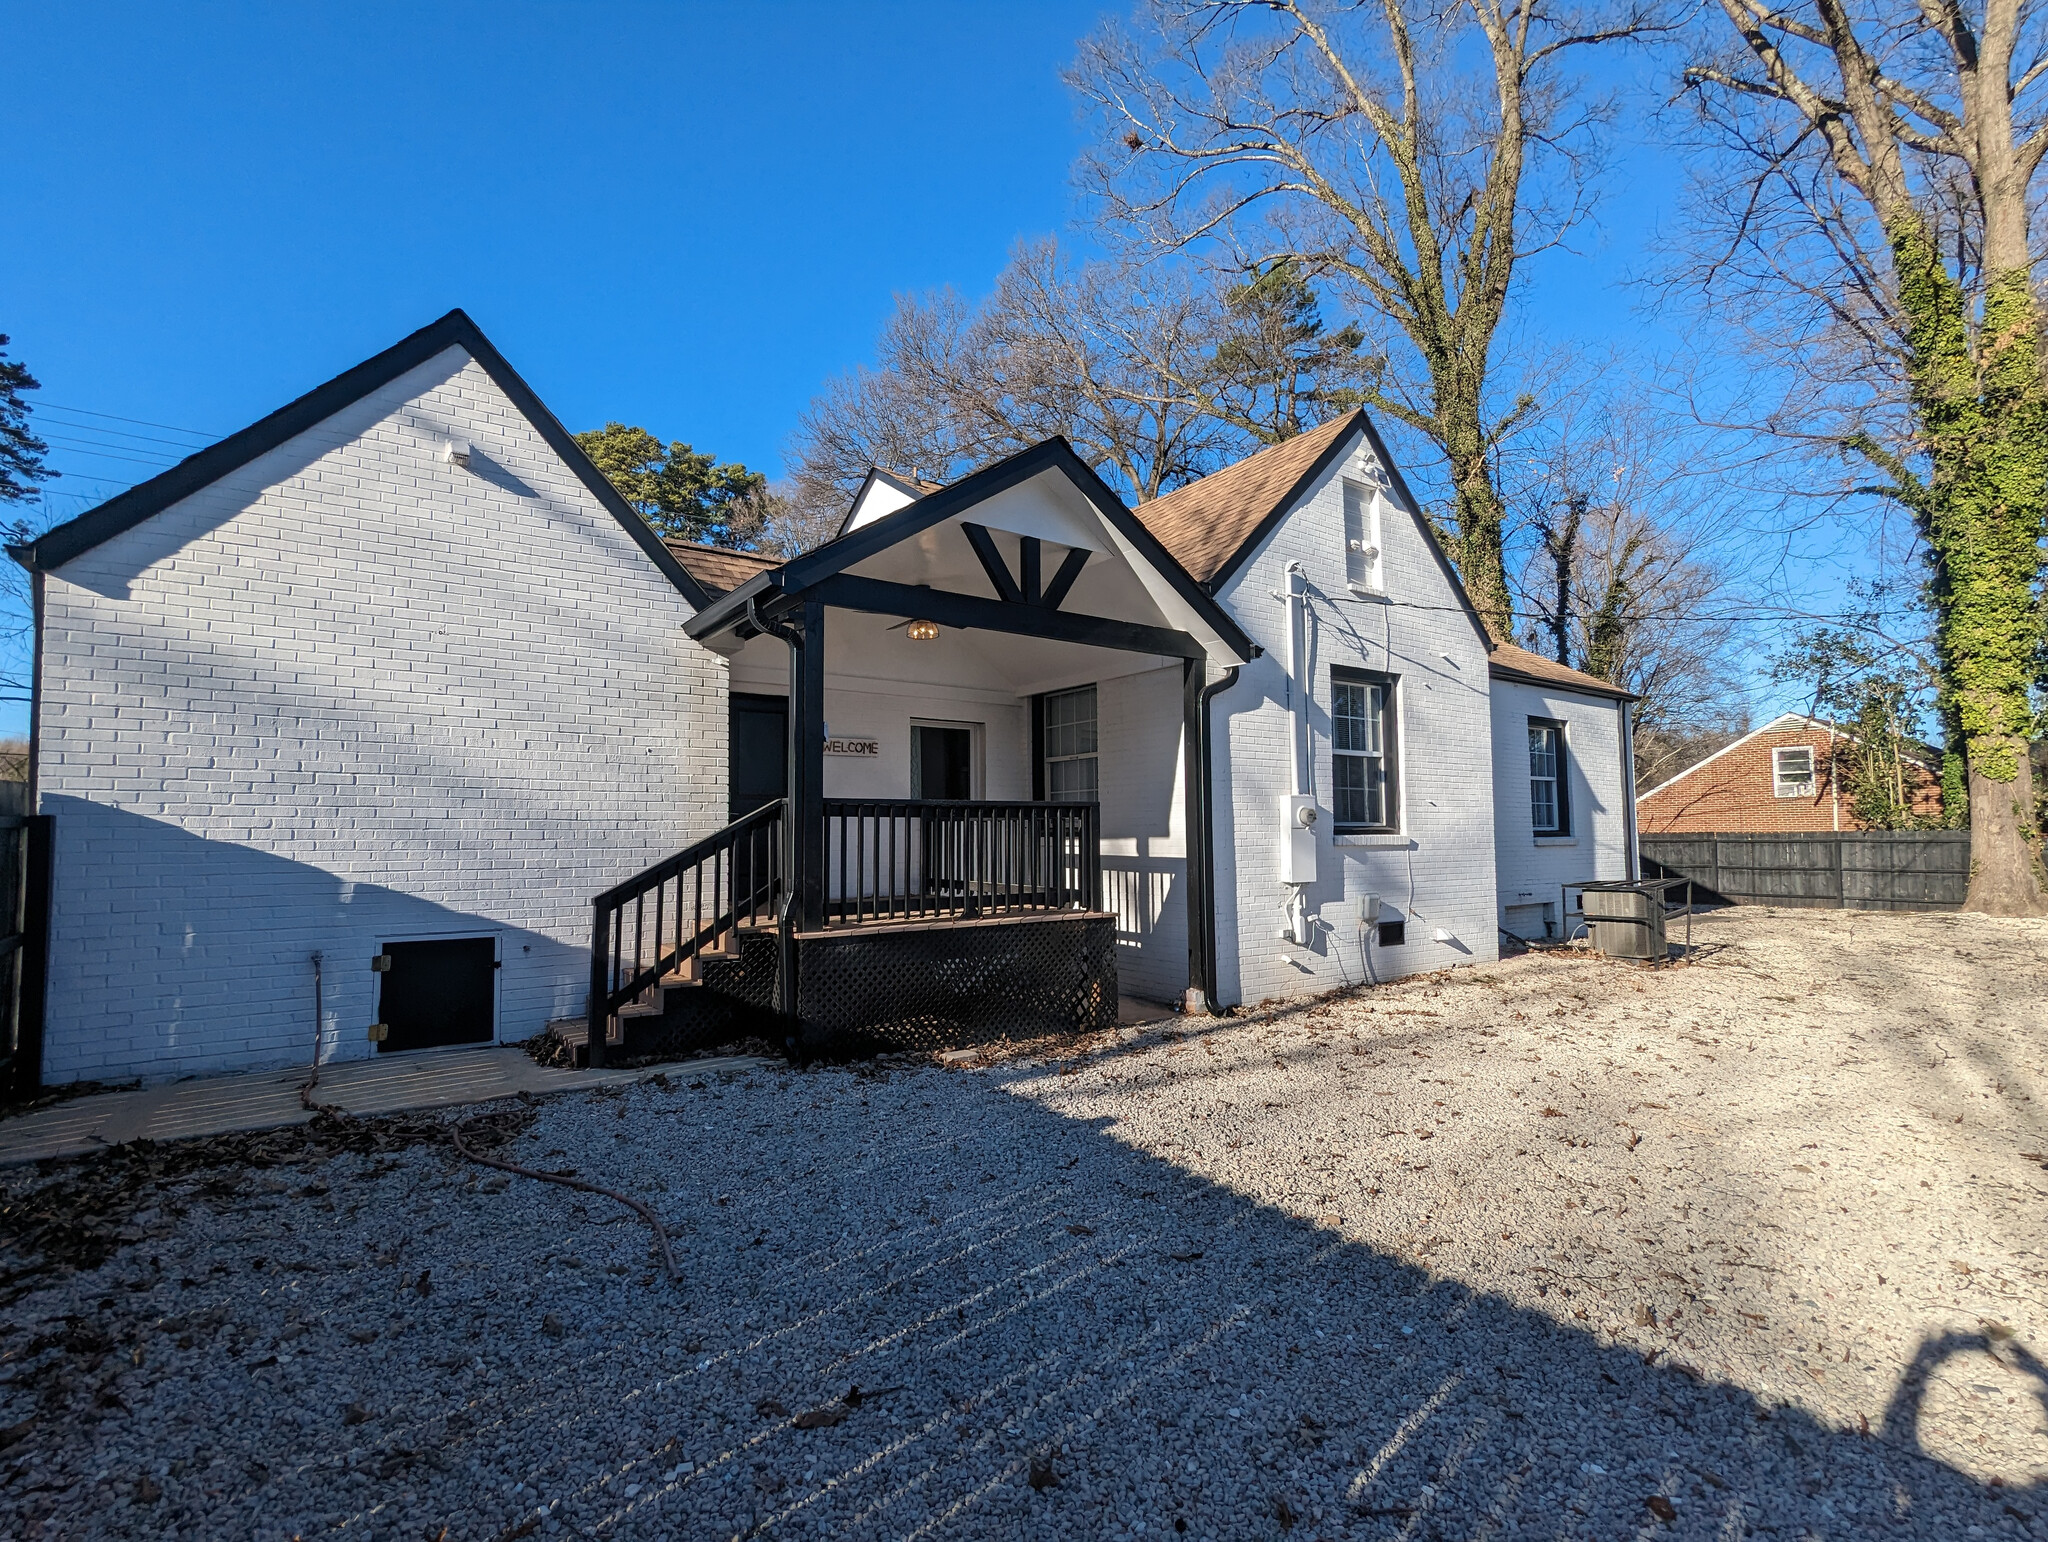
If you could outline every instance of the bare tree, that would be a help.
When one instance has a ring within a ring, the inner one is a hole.
[[[1627,2],[1597,13],[1534,0],[1438,0],[1413,13],[1402,0],[1339,7],[1307,0],[1150,0],[1138,35],[1111,25],[1085,44],[1070,79],[1098,107],[1104,142],[1083,166],[1110,228],[1155,251],[1222,241],[1254,272],[1278,263],[1341,280],[1386,322],[1403,353],[1368,390],[1369,403],[1421,435],[1442,454],[1450,490],[1449,540],[1468,591],[1497,635],[1513,636],[1501,492],[1490,472],[1495,453],[1533,404],[1500,391],[1492,377],[1495,347],[1520,259],[1555,243],[1585,214],[1604,103],[1586,94],[1563,70],[1572,50],[1641,34],[1657,25],[1648,7]]]
[[[1133,501],[1146,502],[1260,445],[1289,437],[1357,402],[1359,379],[1372,368],[1355,327],[1325,328],[1313,288],[1284,268],[1241,283],[1178,264],[1070,263],[1050,239],[1022,245],[986,300],[973,305],[952,292],[901,297],[879,340],[876,365],[832,381],[799,422],[788,458],[795,469],[774,528],[797,540],[822,531],[872,465],[947,481],[969,469],[1057,434]]]
[[[1640,404],[1582,388],[1570,405],[1545,416],[1501,477],[1533,538],[1520,549],[1516,598],[1528,645],[1638,695],[1634,724],[1639,784],[1655,785],[1747,728],[1748,702],[1745,657],[1754,610],[1719,543],[1733,528],[1716,462],[1695,458],[1675,429]]]
[[[1858,15],[1845,0],[1817,0],[1780,11],[1751,0],[1718,0],[1732,33],[1725,55],[1700,59],[1688,72],[1707,132],[1728,168],[1721,195],[1701,211],[1729,257],[1700,272],[1707,288],[1776,292],[1777,310],[1826,343],[1819,374],[1838,389],[1817,403],[1834,413],[1816,424],[1805,400],[1787,402],[1787,419],[1869,462],[1881,479],[1872,490],[1907,510],[1924,545],[1949,753],[1944,791],[1953,806],[1967,794],[1974,853],[1967,907],[2017,915],[2046,912],[2027,743],[2039,722],[2033,695],[2040,682],[2042,539],[2048,508],[2048,388],[2044,388],[2031,244],[2032,201],[2048,141],[2048,55],[2038,14],[2014,1],[1874,0]]]

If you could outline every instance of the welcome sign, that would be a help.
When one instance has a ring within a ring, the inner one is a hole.
[[[838,756],[873,759],[879,757],[879,740],[857,736],[841,737],[827,736],[824,746],[824,753],[829,756]]]

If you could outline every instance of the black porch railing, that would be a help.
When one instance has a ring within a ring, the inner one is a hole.
[[[1094,803],[829,799],[824,802],[826,863],[823,910],[828,927],[896,921],[960,919],[1034,912],[1099,909],[1102,888],[1098,805]]]
[[[726,947],[741,927],[775,925],[781,896],[787,892],[783,835],[785,800],[776,800],[593,899],[593,941],[587,1033],[592,1061],[597,1064],[619,1009],[641,997],[664,978],[687,968],[691,959]]]

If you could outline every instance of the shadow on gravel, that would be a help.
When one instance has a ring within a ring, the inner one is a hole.
[[[2024,1346],[1962,1338],[1930,1343],[1872,1434],[1844,1430],[1660,1363],[1388,1256],[1370,1243],[1370,1213],[1308,1222],[1236,1194],[1024,1096],[1056,1070],[998,1074],[768,1072],[545,1106],[527,1144],[585,1142],[586,1174],[663,1199],[690,1282],[681,1293],[604,1273],[644,1265],[645,1235],[557,1190],[522,1208],[473,1192],[433,1264],[434,1295],[407,1323],[319,1248],[360,1256],[363,1239],[339,1226],[313,1240],[293,1285],[304,1320],[347,1327],[371,1302],[402,1349],[363,1419],[311,1400],[296,1421],[258,1414],[232,1388],[284,1372],[215,1351],[184,1380],[131,1391],[136,1420],[209,1380],[209,1411],[184,1449],[156,1450],[209,1476],[167,1480],[149,1509],[103,1509],[84,1485],[33,1502],[60,1534],[206,1536],[1023,1537],[1715,1539],[2048,1536],[2048,1492],[1986,1487],[1918,1450],[1918,1387],[1944,1358],[1992,1352],[2042,1377]],[[95,1421],[133,1429],[126,1412],[84,1410],[18,1435],[23,1474],[94,1463]],[[489,1350],[515,1367],[496,1379],[428,1369]],[[544,1261],[572,1242],[586,1259],[573,1278],[543,1282]],[[441,1359],[433,1335],[463,1339],[487,1341]],[[537,1493],[556,1504],[544,1529],[527,1523]],[[567,1322],[534,1334],[543,1308]]]
[[[797,1411],[855,1385],[904,1389],[833,1426],[804,1432],[761,1419],[730,1464],[746,1485],[719,1518],[738,1534],[883,1536],[1253,1536],[1394,1538],[1921,1537],[1985,1534],[2048,1537],[2048,1493],[1983,1485],[1917,1449],[1918,1389],[1943,1358],[1995,1351],[2040,1378],[2041,1366],[2021,1345],[1970,1338],[1930,1343],[1872,1434],[1829,1428],[1802,1412],[1661,1364],[1343,1238],[1369,1216],[1307,1224],[1121,1144],[1110,1131],[1062,1118],[985,1076],[917,1077],[873,1084],[860,1133],[881,1146],[860,1163],[817,1169],[732,1218],[734,1277],[707,1283],[698,1316],[760,1323],[704,1373]],[[604,1534],[662,1535],[664,1509],[678,1532],[697,1476],[657,1487],[597,1523]],[[796,1172],[819,1155],[820,1129],[765,1144],[755,1155]],[[844,1240],[777,1259],[773,1244],[798,1245],[820,1218]],[[789,1377],[789,1356],[813,1365],[809,1380]]]

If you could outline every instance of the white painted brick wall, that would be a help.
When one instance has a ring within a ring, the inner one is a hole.
[[[1492,705],[1496,791],[1496,858],[1502,926],[1523,935],[1543,936],[1536,914],[1518,908],[1549,903],[1560,936],[1569,924],[1559,886],[1566,882],[1627,877],[1627,812],[1620,738],[1620,711],[1610,701],[1499,680],[1493,682]],[[1570,836],[1562,839],[1534,835],[1526,732],[1531,716],[1564,721],[1569,771]],[[1574,891],[1568,904],[1580,903]]]
[[[1412,518],[1386,506],[1379,533],[1387,602],[1354,599],[1346,589],[1343,477],[1369,479],[1376,463],[1362,436],[1284,520],[1218,598],[1266,653],[1245,667],[1236,686],[1214,699],[1219,987],[1226,1004],[1326,990],[1359,979],[1368,961],[1362,957],[1355,902],[1374,893],[1407,922],[1404,947],[1371,950],[1370,969],[1380,979],[1497,958],[1493,775],[1485,648]],[[1330,669],[1334,664],[1396,674],[1402,828],[1399,835],[1333,838],[1330,821]],[[1311,591],[1308,649],[1313,786],[1319,805],[1317,882],[1306,889],[1311,912],[1327,922],[1310,948],[1280,940],[1286,889],[1278,882],[1279,798],[1290,791],[1286,679],[1285,566],[1302,560]],[[1439,928],[1456,941],[1434,941]]]
[[[67,564],[46,580],[40,806],[55,817],[54,901],[46,1058],[48,1079],[176,1075],[307,1061],[314,1035],[310,952],[327,955],[324,1038],[330,1059],[364,1056],[376,999],[370,960],[384,941],[434,935],[494,935],[500,940],[499,1037],[511,1040],[584,1008],[591,895],[725,822],[726,664],[682,635],[689,606],[473,360],[453,348],[242,470]],[[468,470],[437,459],[448,437],[472,441]]]
[[[1098,683],[1099,769],[1105,907],[1116,913],[1120,990],[1153,1001],[1179,1001],[1188,986],[1182,672],[1180,663]]]

